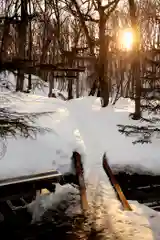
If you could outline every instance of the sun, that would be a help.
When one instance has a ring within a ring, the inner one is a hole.
[[[121,32],[119,37],[120,37],[119,41],[120,39],[120,48],[130,51],[128,50],[132,50],[133,42],[133,34],[131,30],[124,30],[122,31]]]

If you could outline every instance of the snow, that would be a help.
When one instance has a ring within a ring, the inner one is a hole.
[[[129,112],[134,112],[134,105],[130,100],[126,100],[120,99],[116,106],[111,105],[106,108],[102,109],[100,105],[100,100],[93,97],[88,97],[81,99],[73,100],[68,103],[68,107],[72,113],[74,117],[78,127],[79,131],[84,142],[87,156],[87,159],[91,159],[92,163],[92,166],[99,167],[101,167],[101,161],[103,153],[106,152],[113,170],[118,171],[123,170],[124,168],[130,172],[145,172],[151,174],[160,174],[160,166],[159,139],[154,137],[152,140],[152,144],[137,144],[135,145],[131,142],[137,138],[135,137],[126,137],[118,132],[117,124],[136,125],[140,126],[144,125],[147,126],[147,124],[139,122],[137,123],[133,120],[129,119]],[[90,160],[85,163],[90,165]]]
[[[73,134],[76,128],[75,124],[72,120],[66,107],[63,101],[55,99],[51,99],[40,96],[21,94],[23,93],[10,94],[12,93],[4,93],[0,95],[0,99],[3,99],[3,106],[11,111],[15,111],[22,114],[34,114],[44,112],[42,113],[47,113],[35,119],[35,126],[39,126],[43,128],[49,128],[50,131],[43,134],[37,134],[35,139],[25,138],[20,137],[16,135],[16,138],[11,137],[7,137],[5,141],[7,142],[7,150],[4,156],[0,161],[0,177],[1,179],[9,177],[16,177],[20,175],[24,175],[47,171],[55,168],[59,170],[63,173],[69,171],[71,167],[71,158],[73,149],[76,149],[79,143],[75,141],[77,137]],[[2,108],[2,101],[1,106]]]
[[[41,221],[44,215],[48,210],[57,211],[59,210],[59,206],[63,212],[63,214],[72,215],[73,217],[73,214],[76,215],[81,213],[80,205],[76,203],[80,201],[79,191],[75,188],[73,188],[70,184],[66,185],[62,188],[57,186],[58,189],[55,194],[53,193],[45,193],[42,195],[37,194],[36,200],[29,204],[28,209],[28,211],[32,213],[32,221],[33,223]],[[62,206],[63,204],[63,208],[62,210]]]
[[[96,213],[97,217],[97,226],[103,228],[104,228],[104,235],[107,230],[107,225],[111,232],[120,239],[149,239],[147,240],[156,239],[160,239],[159,220],[160,222],[160,213],[153,210],[147,207],[136,202],[130,201],[131,206],[133,210],[132,212],[128,211],[123,211],[120,202],[114,198],[110,193],[108,196],[108,192],[112,192],[110,191],[108,186],[102,181],[96,193],[99,197],[96,198],[96,208],[100,207],[101,211],[98,211],[100,215],[98,220],[98,213]],[[95,208],[93,203],[93,213]]]
[[[82,155],[85,167],[85,177],[87,184],[87,195],[89,202],[88,229],[91,223],[95,222],[97,228],[103,230],[104,238],[115,239],[118,235],[118,239],[160,239],[160,232],[159,227],[160,217],[160,213],[136,202],[130,202],[133,212],[124,211],[120,203],[116,198],[108,179],[102,169],[102,155],[106,152],[113,170],[116,171],[125,170],[131,172],[140,172],[152,174],[160,174],[159,139],[154,136],[152,140],[152,144],[142,144],[133,145],[132,142],[137,137],[126,137],[118,132],[117,124],[142,125],[147,125],[147,123],[136,122],[128,118],[129,112],[134,111],[134,103],[127,99],[120,99],[115,106],[110,105],[106,108],[102,109],[100,105],[100,99],[93,97],[86,97],[65,102],[59,99],[47,98],[43,94],[39,95],[19,93],[4,92],[0,94],[0,108],[4,107],[11,111],[14,111],[25,114],[46,113],[38,116],[33,125],[51,129],[52,130],[43,134],[37,134],[36,139],[25,139],[19,136],[15,139],[9,136],[5,140],[1,139],[2,145],[6,145],[6,151],[2,156],[0,162],[0,179],[4,178],[51,170],[52,169],[60,169],[62,172],[71,171],[71,156],[73,150],[78,150]],[[76,205],[76,201],[78,198],[76,190],[67,185],[59,190],[56,195],[48,194],[41,196],[37,196],[37,200],[29,205],[29,211],[33,212],[33,221],[38,221],[47,209],[57,209],[60,204],[65,201],[71,204],[63,211],[68,214],[78,213],[79,211]],[[75,195],[74,204],[72,202]]]
[[[133,211],[124,211],[119,201],[116,199],[115,194],[107,178],[106,177],[106,181],[98,181],[94,185],[91,180],[87,185],[87,194],[89,205],[89,209],[87,215],[87,220],[84,226],[84,233],[86,230],[87,234],[91,229],[91,227],[101,232],[101,239],[129,239],[133,240],[137,239],[158,240],[160,239],[160,231],[159,226],[160,216],[160,212],[157,212],[135,201],[129,201],[130,204]],[[77,190],[68,185],[64,187],[54,195],[52,194],[46,194],[42,196],[37,196],[36,200],[30,204],[29,211],[33,213],[33,223],[41,220],[44,215],[48,216],[46,211],[53,211],[53,215],[51,215],[52,221],[54,221],[54,217],[55,211],[59,212],[63,212],[63,215],[67,215],[71,217],[76,216],[80,213],[79,196]]]
[[[49,89],[49,83],[34,75],[31,75],[32,83],[32,88],[30,91],[31,94],[36,94],[36,95],[48,97]],[[3,73],[0,74],[0,91],[3,92],[15,91],[16,87],[16,77],[10,72],[6,72],[5,74]],[[67,89],[67,85],[65,83],[64,86],[59,84],[59,81],[55,81],[54,84],[54,89],[52,89],[52,93],[54,93],[56,97],[62,100],[67,99],[68,99],[68,94],[66,90],[64,89]],[[88,91],[85,90],[83,86],[83,80],[81,79],[80,81],[82,85],[80,89],[81,94],[79,95],[88,95]],[[28,88],[28,75],[26,75],[24,81],[24,86],[23,88],[25,92]],[[73,96],[76,97],[76,86],[73,86]]]
[[[115,170],[123,170],[124,167],[130,171],[135,172],[147,171],[151,174],[160,174],[160,166],[158,146],[159,140],[154,137],[152,145],[132,145],[133,138],[126,138],[118,132],[117,124],[136,124],[133,120],[128,120],[128,112],[132,112],[134,108],[133,102],[121,99],[114,107],[110,106],[106,109],[101,109],[100,104],[100,100],[93,97],[87,98],[76,99],[66,103],[66,107],[72,118],[77,130],[73,133],[78,132],[79,142],[82,147],[83,145],[84,152],[83,157],[84,157],[86,181],[88,184],[87,191],[87,195],[89,202],[90,209],[89,207],[88,225],[84,228],[89,228],[91,223],[95,223],[96,229],[102,231],[104,239],[108,238],[109,239],[146,239],[144,240],[160,239],[160,232],[159,227],[160,217],[160,213],[153,210],[137,202],[129,201],[133,210],[132,212],[124,211],[120,203],[116,198],[112,188],[107,178],[102,169],[101,162],[104,151],[106,151],[113,169]],[[43,200],[39,199],[36,202],[34,206],[41,206],[41,211],[37,208],[37,212],[33,211],[33,221],[39,220],[40,212],[42,216],[46,209],[55,209],[67,198],[66,202],[71,203],[64,212],[71,215],[77,214],[80,210],[77,206],[72,204],[73,198],[69,194],[72,190],[67,186],[65,191],[57,193],[56,198],[53,196],[42,196]],[[142,125],[142,123],[138,123],[138,125]],[[102,181],[100,185],[100,180]],[[71,197],[66,197],[66,195]]]
[[[118,132],[117,124],[135,125],[135,121],[128,118],[129,112],[133,112],[134,106],[132,101],[120,99],[115,106],[110,105],[106,108],[102,109],[100,105],[100,99],[93,97],[87,97],[76,99],[66,102],[59,99],[49,98],[30,94],[18,93],[8,93],[0,93],[1,106],[22,114],[30,114],[43,113],[35,121],[35,125],[43,128],[47,128],[52,131],[42,134],[37,133],[36,140],[26,139],[18,137],[16,139],[12,138],[7,138],[7,150],[0,162],[0,178],[17,176],[18,173],[25,174],[49,170],[55,167],[58,168],[64,165],[64,162],[69,165],[71,155],[73,150],[77,150],[84,156],[86,172],[89,174],[91,163],[92,165],[92,172],[98,168],[101,168],[102,154],[106,152],[113,170],[118,171],[124,170],[131,172],[142,172],[152,174],[160,174],[159,139],[153,136],[152,144],[132,144],[136,137],[126,137]],[[137,125],[144,125],[144,123],[138,122]]]

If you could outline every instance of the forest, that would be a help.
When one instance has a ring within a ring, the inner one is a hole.
[[[102,98],[102,106],[105,107],[109,104],[110,96],[114,104],[120,96],[134,99],[135,103],[135,110],[134,119],[140,119],[142,109],[148,107],[157,110],[158,106],[148,103],[151,99],[156,101],[159,95],[160,61],[160,37],[159,33],[160,29],[160,18],[159,14],[160,6],[159,1],[153,0],[144,0],[140,1],[130,0],[126,1],[114,0],[35,0],[0,0],[0,71],[4,73],[12,72],[16,77],[16,91],[25,91],[29,92],[33,87],[32,76],[37,76],[49,84],[49,88],[48,97],[54,97],[52,91],[56,86],[60,91],[64,90],[68,92],[68,100],[77,97],[83,96],[87,91],[87,95],[96,95]],[[24,90],[24,79],[28,79],[28,87]]]

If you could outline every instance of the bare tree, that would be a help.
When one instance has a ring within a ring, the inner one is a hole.
[[[112,1],[107,4],[108,5],[103,5],[101,0],[95,1],[91,1],[85,2],[81,1],[81,6],[80,4],[77,0],[67,1],[67,6],[68,8],[74,16],[78,16],[83,30],[92,56],[95,56],[95,49],[96,43],[98,43],[99,51],[98,58],[98,62],[96,70],[98,73],[98,79],[100,90],[100,94],[103,100],[102,102],[102,106],[104,107],[108,105],[109,101],[109,97],[108,80],[106,76],[107,70],[107,49],[109,45],[109,38],[106,34],[106,27],[107,19],[108,21],[110,15],[115,9],[119,1],[119,0]],[[92,21],[98,24],[97,29],[99,32],[98,41],[96,42],[90,36],[87,24],[88,21]],[[93,11],[96,11],[98,16],[99,17],[95,18],[92,16]],[[86,13],[83,12],[84,6],[88,9]],[[94,83],[95,87],[98,84]]]

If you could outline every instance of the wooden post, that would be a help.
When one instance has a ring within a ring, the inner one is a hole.
[[[80,193],[81,207],[83,212],[85,212],[88,208],[88,203],[86,193],[86,188],[84,178],[83,172],[83,168],[81,160],[81,155],[77,152],[73,152],[73,158],[75,166],[76,173],[78,180]]]
[[[76,98],[79,98],[79,94],[80,96],[79,91],[79,84],[80,86],[79,79],[79,73],[77,71],[76,76]]]
[[[120,187],[120,186],[117,181],[108,163],[107,159],[106,154],[104,154],[103,159],[103,166],[104,170],[108,177],[116,193],[118,198],[122,204],[124,209],[129,211],[133,211],[132,210],[127,200]]]

